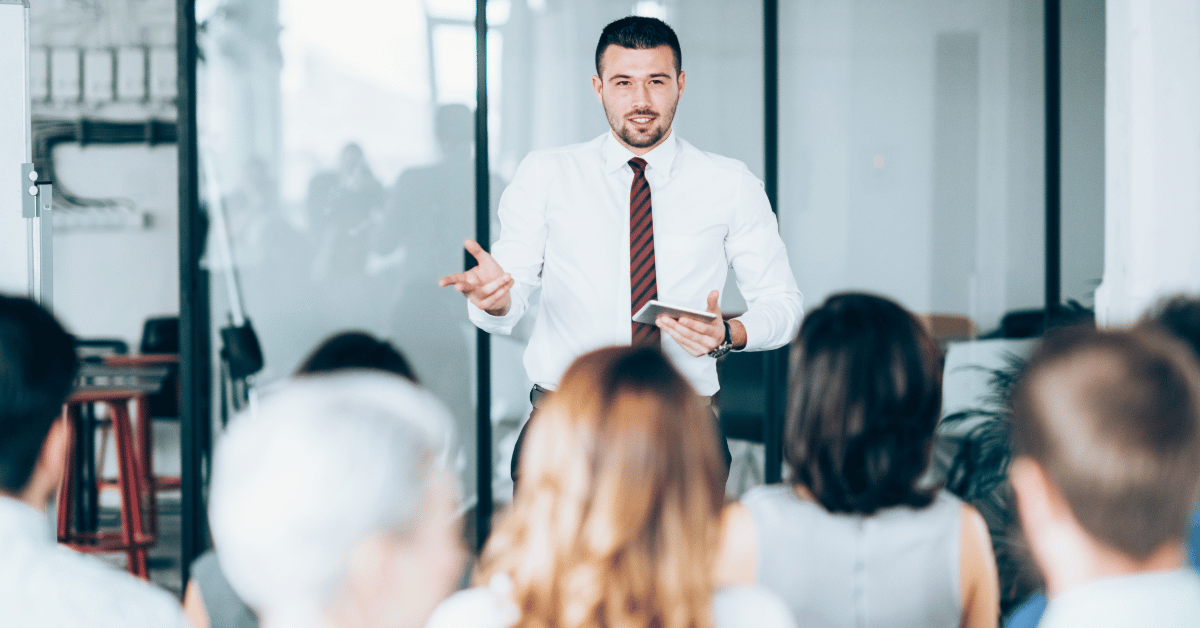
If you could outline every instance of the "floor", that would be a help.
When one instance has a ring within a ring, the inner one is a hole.
[[[159,513],[159,533],[156,545],[151,548],[148,559],[151,581],[171,592],[182,600],[181,539],[180,497],[178,491],[160,493],[158,505]],[[113,506],[104,505],[106,500],[101,500],[100,523],[102,527],[116,527],[118,522],[118,509]],[[100,559],[117,568],[124,570],[127,562],[124,553],[96,554]]]

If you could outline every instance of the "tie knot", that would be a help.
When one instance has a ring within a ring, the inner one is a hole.
[[[644,172],[645,167],[648,163],[640,157],[634,157],[628,162],[635,171],[640,172]]]

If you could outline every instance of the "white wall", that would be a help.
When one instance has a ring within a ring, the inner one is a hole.
[[[1107,7],[1106,166],[1106,251],[1104,281],[1097,293],[1097,317],[1104,324],[1119,324],[1133,320],[1159,296],[1180,291],[1200,291],[1200,129],[1200,57],[1196,51],[1200,36],[1200,3],[1196,0],[1110,0]]]
[[[26,9],[23,5],[0,3],[0,293],[28,295],[27,243],[26,222],[21,213],[21,164],[29,162],[30,158],[28,102],[26,92]]]
[[[986,331],[1008,310],[1042,307],[1044,263],[1044,131],[1042,3],[1038,0],[983,1],[933,0],[826,2],[810,0],[782,6],[780,212],[793,266],[807,302],[814,305],[833,292],[855,289],[887,294],[914,310],[968,314]],[[1096,201],[1104,179],[1096,149],[1097,120],[1102,116],[1103,55],[1095,56],[1103,26],[1102,3],[1076,0],[1064,8],[1064,66],[1072,79],[1065,83],[1064,178],[1065,296],[1078,298],[1091,289],[1100,273],[1102,208]]]
[[[993,326],[1006,309],[1037,305],[1041,289],[1041,189],[1040,51],[1028,47],[1040,42],[1040,3],[1023,0],[1008,3],[931,1],[883,2],[861,0],[847,3],[803,2],[784,8],[781,47],[781,217],[795,272],[809,304],[817,304],[830,293],[845,290],[866,290],[891,296],[912,309],[968,314],[984,327]]]
[[[57,231],[54,239],[55,312],[73,333],[82,337],[124,338],[136,352],[144,320],[150,316],[178,314],[179,302],[177,175],[175,146],[94,146],[62,145],[55,152],[57,178],[77,195],[102,198],[125,197],[150,213],[152,224],[144,229]]]
[[[74,229],[57,228],[54,241],[55,311],[73,333],[85,337],[115,337],[125,340],[136,351],[143,321],[152,316],[177,314],[179,305],[177,238],[177,153],[174,145],[90,145],[85,148],[65,143],[54,150],[56,195],[61,187],[80,197],[129,199],[138,211],[148,212],[152,223],[148,228],[78,228],[84,220],[74,219]],[[132,95],[120,80],[128,67],[141,71],[138,62],[116,64],[119,89],[105,97],[68,98],[57,93],[59,84],[51,74],[49,91],[46,84],[46,66],[30,74],[44,81],[33,104],[33,116],[72,119],[83,117],[106,120],[172,119],[176,113],[173,98],[175,67],[169,57],[174,45],[175,27],[174,3],[169,0],[103,0],[81,4],[72,0],[37,0],[30,9],[30,45],[39,53],[38,60],[45,65],[49,48],[65,56],[116,50],[150,48],[149,75]],[[83,83],[92,85],[92,78],[85,69]],[[56,210],[63,215],[61,198],[56,198]],[[88,210],[69,210],[85,216]],[[0,187],[9,180],[0,176]]]

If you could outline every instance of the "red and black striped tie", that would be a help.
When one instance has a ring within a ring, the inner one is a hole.
[[[657,298],[651,191],[645,175],[646,161],[637,156],[629,161],[634,174],[630,195],[630,261],[631,315],[635,314],[649,301]],[[659,346],[660,332],[658,326],[632,322],[632,346]]]

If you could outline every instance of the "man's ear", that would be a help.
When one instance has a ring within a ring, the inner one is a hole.
[[[677,83],[678,89],[680,96],[684,92],[685,86],[685,82],[686,72],[681,70],[677,79]]]
[[[1016,457],[1011,461],[1008,473],[1016,498],[1020,519],[1026,530],[1038,529],[1039,524],[1049,519],[1050,509],[1045,474],[1038,464],[1026,457]]]
[[[35,507],[44,507],[60,482],[65,468],[70,442],[70,430],[66,418],[60,416],[52,424],[44,441],[32,474],[23,492],[23,499]]]
[[[1017,497],[1018,507],[1023,510],[1029,509],[1031,515],[1037,516],[1040,521],[1060,520],[1066,518],[1074,518],[1064,495],[1049,477],[1044,468],[1033,460],[1022,456],[1014,459],[1010,466],[1009,477]]]
[[[1019,518],[1031,552],[1036,562],[1045,570],[1045,565],[1059,559],[1058,553],[1064,533],[1078,528],[1073,514],[1065,498],[1041,465],[1024,456],[1014,458],[1009,467],[1009,479],[1015,493]]]
[[[592,75],[592,85],[598,101],[603,104],[602,92],[603,86],[603,82],[601,78],[596,75]]]

